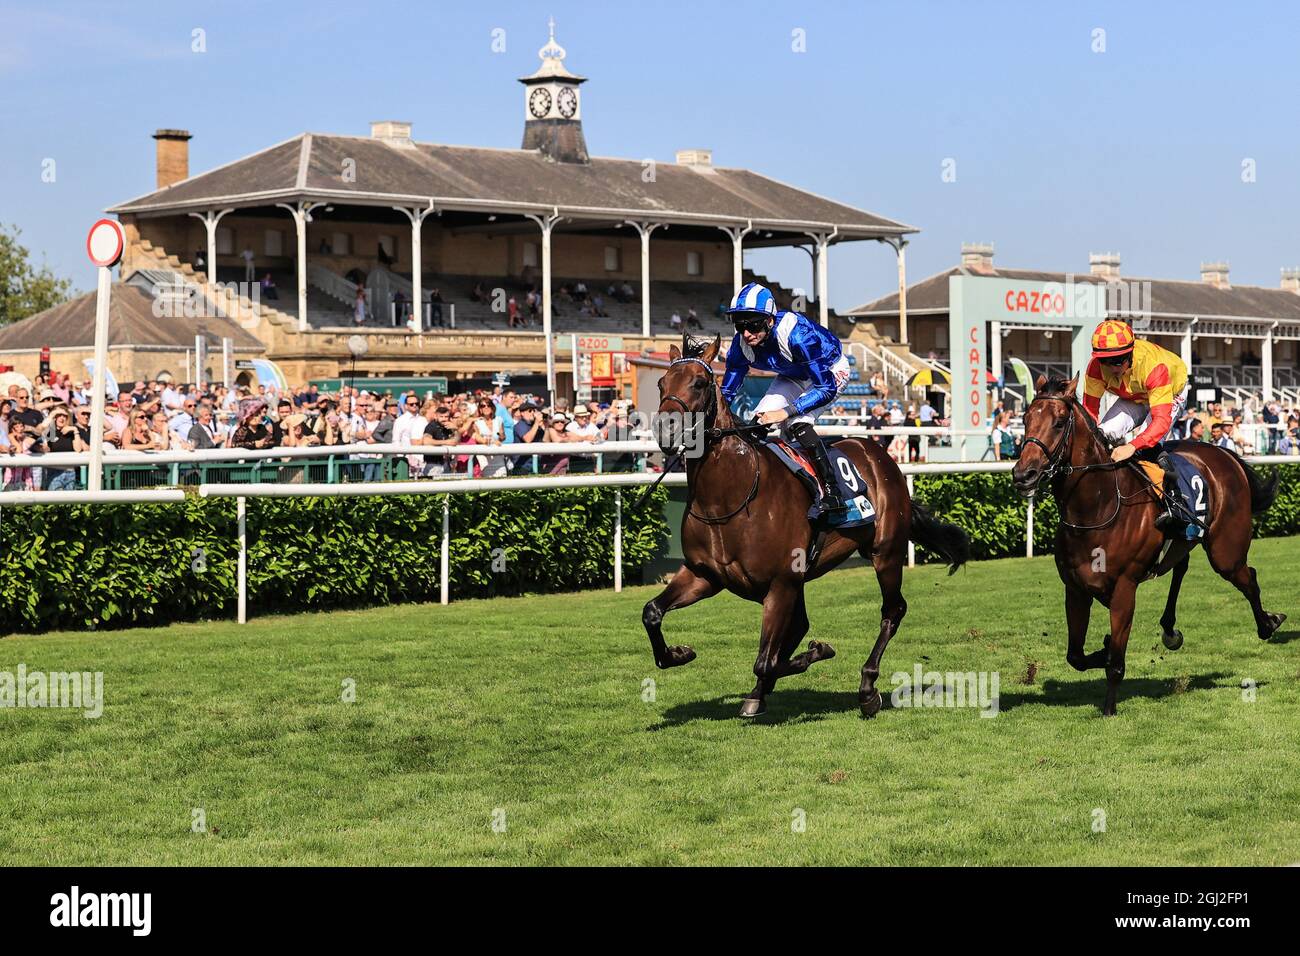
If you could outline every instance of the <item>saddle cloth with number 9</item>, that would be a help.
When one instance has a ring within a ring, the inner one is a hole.
[[[835,528],[849,528],[862,526],[875,522],[876,514],[867,494],[867,484],[850,458],[829,444],[827,450],[842,498],[847,506],[847,511],[828,525]],[[813,468],[803,455],[802,450],[770,436],[766,441],[767,446],[774,452],[779,460],[802,480],[812,496],[815,503],[822,493]],[[815,506],[809,512],[810,521],[815,516]]]

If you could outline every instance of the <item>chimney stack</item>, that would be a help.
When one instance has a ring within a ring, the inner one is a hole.
[[[404,147],[414,147],[411,135],[412,125],[409,121],[371,121],[371,137],[393,146]]]
[[[1090,253],[1089,258],[1090,275],[1107,279],[1118,279],[1120,275],[1120,265],[1121,261],[1119,253]]]
[[[161,189],[189,178],[188,155],[188,140],[193,138],[188,131],[177,129],[158,129],[153,136],[156,141],[156,170],[157,188]]]
[[[993,263],[994,247],[993,243],[961,243],[961,263],[962,267],[981,274],[992,274],[994,270]]]
[[[684,149],[676,151],[675,158],[677,165],[706,168],[712,168],[712,154],[710,149]]]
[[[1202,263],[1200,269],[1202,281],[1217,288],[1226,290],[1230,288],[1229,277],[1229,264],[1225,261]]]
[[[1300,268],[1283,268],[1281,271],[1281,289],[1300,294]]]

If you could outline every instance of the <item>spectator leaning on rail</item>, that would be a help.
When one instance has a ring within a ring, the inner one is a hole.
[[[1188,371],[1180,357],[1147,340],[1136,339],[1130,326],[1122,320],[1105,320],[1098,325],[1092,338],[1093,354],[1085,375],[1084,406],[1094,419],[1099,417],[1101,396],[1109,391],[1117,398],[1098,425],[1103,434],[1116,442],[1141,424],[1142,430],[1131,441],[1114,447],[1111,459],[1121,463],[1140,450],[1156,447],[1169,436],[1187,401]],[[1178,497],[1176,475],[1166,452],[1160,447],[1156,458],[1166,474],[1165,491],[1172,498]],[[1166,504],[1166,512],[1157,518],[1156,525],[1164,532],[1183,524]]]
[[[756,408],[756,421],[765,424],[779,424],[787,438],[793,438],[809,455],[826,492],[817,506],[825,513],[846,510],[827,452],[813,426],[818,411],[833,402],[850,377],[850,367],[837,337],[798,312],[778,312],[772,293],[759,283],[748,283],[736,295],[727,311],[737,330],[727,355],[727,368],[722,387],[723,398],[730,404],[735,398],[751,366],[778,373]]]

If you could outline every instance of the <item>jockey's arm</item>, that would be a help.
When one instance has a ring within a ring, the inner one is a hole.
[[[1136,449],[1152,447],[1162,441],[1171,429],[1174,398],[1169,370],[1164,364],[1158,364],[1148,375],[1145,383],[1150,411],[1149,421],[1145,429],[1134,438],[1130,444]]]
[[[1094,358],[1089,363],[1085,373],[1083,405],[1094,420],[1098,419],[1100,414],[1100,401],[1105,391],[1105,384],[1102,378],[1098,359]]]
[[[726,369],[721,387],[721,393],[728,406],[733,402],[747,375],[750,365],[743,352],[740,334],[736,333],[727,354]]]
[[[804,415],[811,410],[826,404],[834,399],[838,390],[835,377],[831,370],[832,365],[839,359],[839,355],[825,355],[818,346],[819,340],[812,340],[812,344],[805,346],[797,346],[791,342],[793,356],[795,360],[805,362],[813,385],[793,402],[790,414],[794,416]]]

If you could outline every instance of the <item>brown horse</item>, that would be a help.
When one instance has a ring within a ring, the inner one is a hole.
[[[1176,651],[1184,637],[1175,627],[1176,602],[1195,542],[1174,540],[1162,558],[1166,537],[1154,525],[1163,508],[1156,491],[1135,463],[1116,464],[1110,460],[1110,446],[1076,396],[1078,375],[1069,381],[1038,379],[1038,394],[1025,413],[1025,449],[1012,474],[1017,491],[1029,497],[1044,480],[1049,480],[1061,515],[1055,542],[1055,560],[1065,588],[1069,663],[1079,671],[1105,667],[1108,684],[1102,715],[1115,715],[1117,691],[1125,673],[1125,659],[1139,583],[1172,569],[1173,576],[1161,624],[1165,646]],[[1204,548],[1213,569],[1239,589],[1251,605],[1259,638],[1267,640],[1286,618],[1262,609],[1255,570],[1246,563],[1252,535],[1251,515],[1267,510],[1276,495],[1277,476],[1267,483],[1236,454],[1197,441],[1175,442],[1171,449],[1193,461],[1205,479],[1208,502]],[[1088,654],[1083,651],[1093,599],[1110,610],[1110,631],[1101,650]]]
[[[825,533],[815,549],[815,534],[806,516],[812,501],[804,485],[768,449],[747,438],[755,433],[752,427],[738,427],[720,393],[711,365],[721,347],[719,338],[706,347],[683,338],[686,355],[674,345],[670,352],[672,363],[659,382],[661,400],[655,428],[666,454],[681,444],[673,434],[673,419],[693,420],[705,435],[700,454],[687,460],[688,508],[682,526],[683,564],[662,593],[645,605],[642,617],[658,668],[686,665],[697,656],[689,646],[666,646],[661,628],[664,615],[725,590],[764,606],[758,655],[753,670],[758,682],[742,703],[741,716],[759,716],[778,678],[804,672],[812,663],[835,656],[831,645],[813,639],[805,652],[794,655],[809,627],[804,594],[804,584],[832,569],[856,551],[873,563],[883,599],[879,635],[862,671],[858,700],[864,717],[876,715],[883,703],[876,685],[883,654],[907,610],[901,587],[909,537],[947,561],[952,572],[968,558],[968,540],[961,528],[938,521],[911,500],[901,470],[877,443],[853,437],[835,445],[850,458],[867,484],[866,492],[878,515],[873,525]]]

